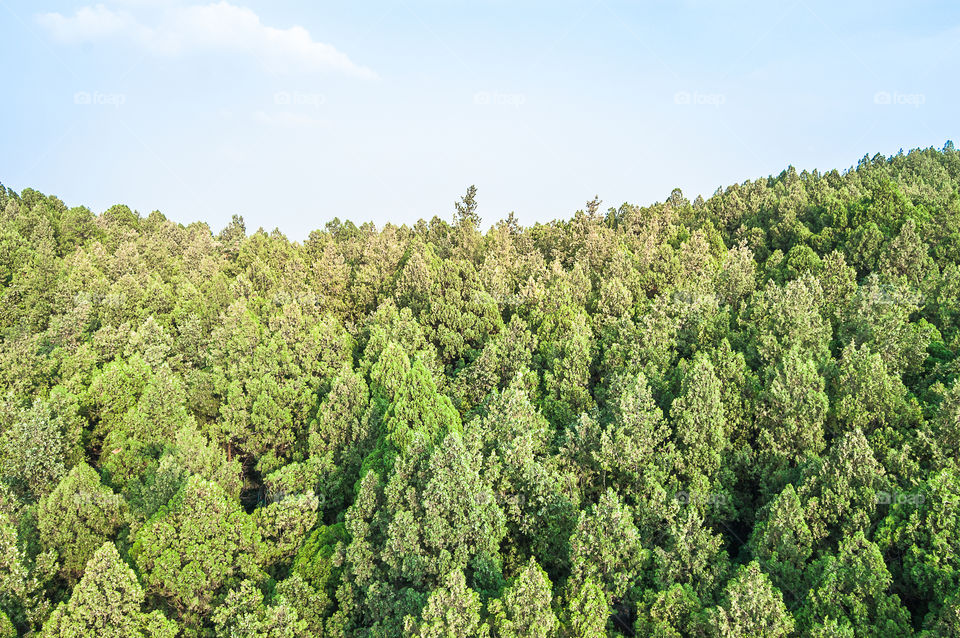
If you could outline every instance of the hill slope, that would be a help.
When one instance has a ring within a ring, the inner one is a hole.
[[[184,226],[118,205],[99,215],[31,190],[0,194],[0,636],[44,628],[49,635],[430,636],[763,635],[954,635],[960,633],[960,383],[960,155],[949,142],[944,148],[866,159],[844,174],[787,171],[689,202],[676,190],[665,203],[601,210],[596,200],[568,220],[523,229],[512,218],[479,232],[474,188],[457,204],[453,224],[440,220],[382,229],[335,220],[300,245],[275,232],[247,234],[240,218],[216,235],[202,222]]]

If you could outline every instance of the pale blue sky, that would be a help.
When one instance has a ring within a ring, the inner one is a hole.
[[[0,59],[4,73],[0,117],[0,182],[17,190],[29,186],[98,211],[123,202],[145,214],[156,208],[177,221],[206,220],[216,231],[239,212],[250,230],[276,227],[298,240],[336,216],[361,221],[408,223],[435,215],[450,218],[454,200],[473,182],[479,189],[480,212],[488,225],[513,210],[524,224],[568,217],[596,193],[609,205],[663,201],[676,186],[692,198],[733,182],[778,173],[789,164],[806,169],[848,168],[864,155],[959,141],[960,7],[954,2],[765,2],[509,1],[409,0],[355,2],[105,0],[102,4],[54,0],[0,1]]]

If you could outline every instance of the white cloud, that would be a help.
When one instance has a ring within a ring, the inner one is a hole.
[[[269,70],[280,73],[326,71],[335,71],[361,77],[375,77],[370,69],[356,64],[332,45],[316,41],[301,25],[283,29],[264,25],[257,14],[247,8],[236,6],[223,0],[208,5],[168,6],[159,13],[156,26],[148,26],[127,11],[112,9],[102,4],[83,7],[70,17],[57,13],[37,15],[38,22],[60,41],[70,43],[110,39],[126,39],[154,55],[172,56],[204,51],[250,54]]]
[[[115,13],[101,4],[92,7],[88,6],[78,9],[74,16],[68,18],[58,13],[52,13],[42,14],[38,16],[39,23],[46,28],[59,40],[66,42],[88,41],[117,35],[134,26],[135,22],[130,16],[124,13]]]

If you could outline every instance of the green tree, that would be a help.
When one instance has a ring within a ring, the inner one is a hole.
[[[94,635],[112,638],[172,638],[178,634],[178,627],[158,610],[148,613],[142,611],[145,595],[133,571],[123,562],[114,545],[107,541],[93,555],[88,562],[83,576],[73,591],[68,602],[59,604],[43,627],[43,635],[52,637],[77,638]]]
[[[824,303],[823,290],[818,280],[808,272],[780,287],[770,280],[764,290],[756,292],[753,301],[744,313],[743,323],[749,338],[750,351],[755,352],[760,362],[768,365],[779,361],[789,350],[795,349],[818,364],[829,358],[830,326],[821,313]]]
[[[706,356],[698,354],[684,376],[679,397],[672,404],[670,411],[674,435],[677,444],[679,460],[685,479],[690,480],[700,476],[712,482],[720,471],[724,451],[729,446],[724,405],[721,398],[721,388],[713,366]]]
[[[896,595],[889,593],[892,578],[884,563],[879,549],[859,531],[841,541],[836,556],[828,555],[812,566],[814,572],[813,583],[803,607],[798,613],[798,624],[807,631],[814,632],[833,623],[837,628],[850,632],[857,637],[909,636],[913,634],[909,613]]]
[[[676,584],[667,589],[661,590],[648,589],[644,598],[638,605],[638,612],[635,627],[635,634],[657,638],[680,638],[686,635],[710,635],[709,617],[705,613],[698,597],[691,586]]]
[[[933,475],[915,490],[882,495],[884,504],[889,504],[889,513],[876,532],[876,542],[890,559],[891,568],[899,589],[919,604],[924,601],[931,612],[936,612],[960,587],[960,517],[954,505],[960,495],[960,481],[954,471],[948,469]]]
[[[649,561],[650,552],[643,547],[629,507],[623,504],[614,490],[608,489],[601,497],[598,503],[582,514],[570,541],[572,573],[571,580],[575,583],[584,583],[591,579],[602,587],[609,603],[623,598],[631,587],[638,582],[642,571]]]
[[[525,389],[525,374],[519,371],[504,392],[495,392],[488,402],[486,415],[467,425],[465,435],[468,440],[474,432],[482,441],[483,466],[481,476],[492,489],[497,503],[504,514],[508,539],[503,543],[508,555],[504,560],[513,561],[518,570],[526,561],[525,553],[528,548],[552,574],[564,569],[568,561],[567,543],[578,516],[575,496],[568,489],[568,473],[561,468],[562,462],[551,453],[552,427],[531,402]]]
[[[451,432],[429,457],[429,462],[417,461],[413,456],[401,457],[395,472],[386,486],[385,495],[391,520],[387,527],[382,559],[391,569],[392,575],[414,583],[433,583],[445,571],[451,569],[464,570],[478,560],[495,560],[505,529],[503,515],[490,489],[482,480],[477,450],[467,448],[458,432]],[[411,492],[411,487],[420,488]]]
[[[301,484],[296,487],[321,489],[323,496],[323,509],[331,513],[339,512],[348,500],[356,482],[363,461],[372,450],[376,442],[377,415],[370,407],[368,386],[362,377],[349,368],[344,368],[340,375],[333,379],[329,392],[319,407],[315,421],[311,423],[308,445],[310,455],[307,464],[316,467],[317,477],[311,476],[312,485]]]
[[[579,414],[592,408],[594,401],[587,390],[594,354],[595,346],[588,315],[583,309],[564,305],[555,313],[544,318],[537,333],[539,345],[536,361],[543,371],[542,384],[544,414],[556,427],[570,424]]]
[[[192,476],[170,502],[153,516],[138,533],[131,553],[148,593],[166,598],[188,624],[197,624],[211,613],[215,599],[232,580],[242,575],[257,577],[261,572],[254,561],[257,539],[257,530],[253,520],[243,511],[238,503],[229,498],[220,486],[197,476]]]
[[[103,485],[97,472],[85,463],[80,463],[73,468],[51,493],[40,501],[37,513],[37,525],[41,541],[45,548],[55,550],[61,562],[63,575],[72,582],[80,578],[88,560],[107,541],[112,539],[120,527],[126,522],[126,504],[122,498]]]
[[[906,389],[898,377],[889,373],[881,357],[871,352],[867,346],[856,347],[851,343],[843,351],[839,366],[839,377],[837,381],[837,396],[834,409],[838,423],[836,427],[842,430],[857,428],[867,433],[889,426],[897,426],[901,424],[907,410],[905,399]]]
[[[454,218],[454,223],[458,225],[466,224],[473,228],[478,228],[480,223],[479,215],[476,213],[477,205],[476,199],[477,189],[475,185],[470,185],[467,190],[466,193],[455,205],[456,212]]]
[[[804,471],[804,477],[796,491],[804,507],[804,517],[816,543],[831,542],[850,536],[857,531],[867,531],[878,516],[879,493],[891,491],[885,472],[876,460],[869,444],[861,431],[856,429],[845,434],[834,442],[825,458],[806,467]]]
[[[550,579],[532,557],[527,565],[504,591],[501,597],[489,603],[489,614],[491,618],[492,635],[501,638],[548,638],[556,634],[558,621],[551,607],[552,596]]]
[[[460,570],[453,570],[445,577],[441,586],[434,590],[428,598],[419,622],[410,617],[407,618],[405,632],[409,635],[419,636],[423,638],[478,638],[490,635],[487,626],[481,623],[481,606],[479,594],[467,587],[464,575]]]
[[[654,580],[661,589],[666,589],[676,584],[690,585],[701,601],[711,601],[727,576],[729,559],[723,546],[725,540],[705,524],[703,516],[693,504],[680,512],[676,520],[670,522],[662,546],[655,548],[653,554]]]
[[[627,386],[616,405],[612,421],[603,431],[600,444],[603,469],[611,473],[611,478],[625,496],[637,502],[643,501],[645,496],[649,497],[655,485],[665,483],[672,464],[677,461],[674,446],[670,438],[670,430],[659,407],[655,403],[649,386],[644,375],[640,373]]]
[[[570,595],[566,608],[566,615],[562,628],[562,634],[574,638],[602,638],[608,635],[606,629],[610,613],[610,607],[608,597],[603,588],[592,576],[577,584]]]
[[[257,587],[248,580],[242,580],[238,588],[230,590],[222,604],[214,611],[213,619],[217,635],[226,638],[297,638],[309,636],[306,622],[299,619],[297,611],[289,606],[283,598],[270,605],[265,605],[263,595]]]
[[[765,572],[769,574],[775,585],[782,590],[795,602],[801,597],[805,587],[804,571],[814,551],[814,539],[805,518],[803,507],[793,485],[788,483],[784,488],[766,507],[762,517],[755,526],[749,544],[750,548],[759,561]]]
[[[781,593],[774,587],[757,562],[754,561],[745,566],[741,566],[734,577],[727,583],[714,616],[714,621],[718,635],[725,637],[750,636],[769,638],[791,636],[794,629],[794,620],[784,604]]]
[[[460,419],[449,398],[438,393],[431,374],[418,359],[412,365],[402,384],[397,390],[396,395],[385,417],[387,440],[402,452],[409,448],[413,439],[419,436],[425,443],[433,443],[448,432],[455,432],[461,429]]]
[[[47,551],[32,558],[20,545],[16,521],[11,519],[7,512],[0,511],[0,611],[17,627],[25,633],[33,629],[38,629],[50,612],[50,602],[47,598],[45,588],[57,571],[56,554]]]
[[[824,425],[829,404],[823,377],[819,374],[813,362],[803,357],[795,350],[790,350],[784,357],[768,374],[769,379],[761,400],[759,447],[765,482],[770,483],[775,474],[798,466],[808,459],[821,453],[824,447]]]
[[[264,506],[259,507],[252,513],[252,518],[257,528],[257,560],[259,564],[278,566],[294,556],[302,545],[309,531],[316,524],[319,501],[316,495],[312,493],[293,495],[284,495]]]
[[[62,421],[51,414],[48,405],[38,398],[30,408],[16,411],[12,424],[3,431],[2,452],[0,467],[0,474],[23,487],[24,491],[34,499],[39,499],[53,490],[67,470],[68,445],[64,437],[64,429]]]
[[[960,457],[960,382],[955,381],[950,387],[944,391],[943,398],[936,416],[929,424],[930,430],[930,444],[932,448],[932,455],[936,460],[936,464],[942,467],[951,467],[959,469]]]

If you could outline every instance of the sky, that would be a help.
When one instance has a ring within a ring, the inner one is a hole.
[[[250,232],[261,226],[300,241],[335,217],[361,222],[408,224],[437,215],[450,220],[457,198],[475,183],[482,221],[489,226],[513,211],[524,225],[569,217],[597,194],[607,206],[661,202],[678,186],[691,199],[730,184],[777,174],[791,164],[799,169],[847,169],[864,156],[960,141],[960,4],[955,2],[677,1],[390,0],[295,2],[284,0],[105,0],[101,3],[48,0],[0,0],[0,183],[17,191],[30,187],[99,212],[119,202],[146,214],[156,209],[177,222],[205,221],[215,232],[240,213]]]

